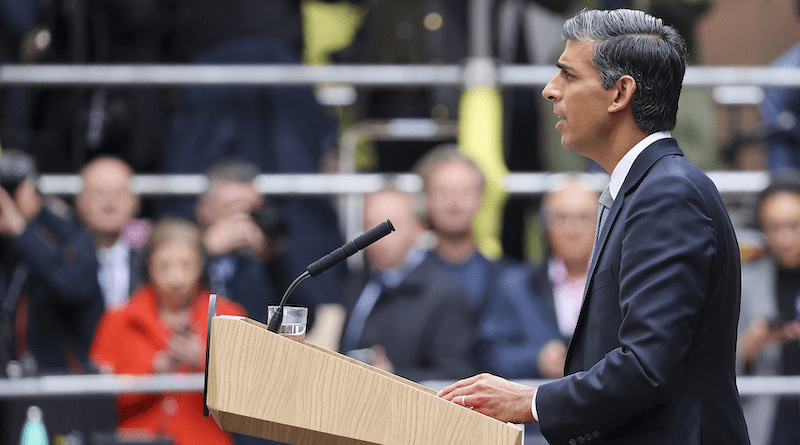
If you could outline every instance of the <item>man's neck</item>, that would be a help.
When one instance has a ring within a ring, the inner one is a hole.
[[[647,136],[647,133],[639,129],[632,119],[629,123],[619,128],[609,136],[607,147],[609,149],[604,149],[595,160],[606,171],[611,174],[616,166],[628,151]]]
[[[117,241],[121,235],[120,233],[95,233],[94,236],[95,243],[98,248],[109,248],[113,246]]]
[[[589,262],[588,260],[576,260],[564,259],[562,258],[567,272],[567,276],[572,279],[577,279],[585,277],[588,272]]]
[[[460,263],[468,259],[478,250],[477,245],[471,233],[469,234],[461,235],[445,236],[439,235],[438,241],[436,249],[439,255],[448,262],[455,263]]]

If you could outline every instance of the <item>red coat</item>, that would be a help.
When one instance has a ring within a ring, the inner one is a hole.
[[[157,298],[152,285],[144,285],[133,294],[128,304],[119,309],[107,311],[99,322],[90,352],[91,357],[99,366],[108,368],[119,374],[153,374],[152,366],[155,355],[167,347],[170,333],[167,326],[161,321],[158,311]],[[168,436],[178,445],[213,444],[233,444],[232,440],[228,433],[220,429],[211,417],[203,417],[203,392],[190,393],[136,394],[118,395],[116,402],[120,417],[118,426],[122,432],[129,432]],[[190,306],[192,327],[205,347],[209,291],[202,288]],[[218,296],[217,301],[217,313],[228,315],[246,315],[241,306]],[[177,372],[198,372],[188,367]]]

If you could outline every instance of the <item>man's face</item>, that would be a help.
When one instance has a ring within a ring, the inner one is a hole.
[[[550,244],[554,255],[563,259],[568,262],[584,261],[588,266],[591,255],[595,234],[597,219],[597,202],[599,195],[596,191],[575,184],[551,193],[546,201],[547,223],[547,232]]]
[[[595,159],[594,155],[606,146],[605,141],[609,134],[610,120],[609,106],[615,94],[614,90],[605,90],[600,81],[599,71],[591,63],[594,44],[586,41],[568,40],[564,51],[558,60],[559,73],[554,76],[542,91],[543,97],[553,103],[553,113],[560,118],[555,127],[562,133],[561,145],[568,150]]]
[[[413,212],[413,203],[411,197],[407,194],[395,191],[380,191],[366,197],[364,203],[364,226],[366,231],[390,218],[396,231],[365,248],[365,253],[374,267],[382,271],[390,270],[400,265],[408,253],[418,240],[422,232],[421,224]]]
[[[427,211],[434,229],[438,233],[448,235],[462,235],[470,233],[473,221],[480,209],[483,201],[480,177],[473,167],[467,163],[459,161],[447,161],[439,163],[430,173],[427,196]]]
[[[769,197],[762,203],[759,214],[762,229],[766,240],[767,246],[779,265],[786,269],[800,269],[800,198],[797,194],[786,192],[780,192]]]
[[[121,233],[123,229],[130,220],[135,217],[138,210],[138,199],[131,189],[131,173],[125,166],[113,161],[98,161],[100,162],[91,166],[83,173],[83,189],[78,197],[77,208],[84,222],[91,231],[108,234]]]

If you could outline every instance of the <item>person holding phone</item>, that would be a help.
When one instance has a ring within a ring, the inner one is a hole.
[[[800,290],[800,174],[795,171],[783,173],[775,177],[759,197],[757,208],[757,219],[766,249],[763,255],[744,263],[742,267],[742,306],[739,325],[738,367],[741,375],[800,375]],[[800,432],[800,400],[795,396],[753,395],[742,398],[744,412],[753,443],[776,445],[794,443]]]

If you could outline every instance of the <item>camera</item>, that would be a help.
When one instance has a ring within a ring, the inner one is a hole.
[[[29,155],[21,150],[13,149],[5,149],[0,155],[0,184],[8,193],[13,195],[21,183],[28,178],[36,176],[37,172],[34,159]]]
[[[286,224],[284,222],[276,209],[270,205],[264,205],[250,213],[251,216],[267,239],[275,241],[280,241],[285,237],[287,230]]]

